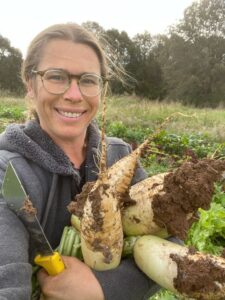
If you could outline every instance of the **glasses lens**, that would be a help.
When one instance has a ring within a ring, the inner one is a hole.
[[[47,70],[44,75],[43,78],[43,82],[44,86],[48,92],[55,94],[61,94],[65,92],[69,85],[69,78],[67,73],[62,71],[63,70]]]
[[[82,75],[79,81],[79,85],[81,93],[86,96],[92,97],[96,96],[100,94],[103,86],[102,78],[100,76],[93,74],[85,74],[83,75]]]

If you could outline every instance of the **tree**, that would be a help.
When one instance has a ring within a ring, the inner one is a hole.
[[[189,7],[184,11],[184,17],[176,29],[178,33],[182,35],[186,39],[190,40],[193,42],[200,37],[208,38],[212,36],[222,37],[225,38],[225,0],[203,0],[201,1],[195,2]]]
[[[21,93],[25,90],[24,89],[22,81],[20,77],[20,72],[22,61],[22,56],[21,52],[17,49],[11,46],[9,40],[0,35],[0,90],[6,90],[13,93]]]
[[[177,99],[181,100],[185,103],[192,104],[199,106],[216,106],[220,103],[225,101],[225,83],[224,78],[225,59],[224,55],[225,43],[224,25],[225,15],[225,2],[220,0],[203,0],[198,2],[194,2],[190,7],[185,10],[184,17],[177,26],[172,27],[169,36],[165,36],[158,42],[157,53],[160,64],[162,68],[164,77],[166,81],[168,96],[173,99]]]
[[[131,93],[133,91],[134,79],[132,78],[132,74],[130,74],[128,67],[132,58],[132,52],[133,44],[127,33],[124,31],[120,32],[116,29],[110,29],[105,32],[105,50],[107,54],[110,67],[113,76],[110,84],[112,92],[117,94],[121,94],[125,92]]]
[[[101,39],[102,35],[103,36],[105,32],[104,28],[97,23],[97,22],[88,21],[83,23],[82,22],[82,26],[91,32],[97,37]]]
[[[129,68],[131,72],[133,72],[137,81],[135,88],[136,94],[146,97],[150,99],[160,99],[164,96],[163,81],[162,71],[159,62],[155,59],[154,48],[155,47],[154,40],[150,34],[147,31],[142,34],[137,34],[133,39],[134,47],[135,51],[133,53]]]
[[[124,31],[119,32],[118,30],[113,28],[105,31],[97,22],[87,22],[82,24],[87,29],[95,34],[101,42],[106,53],[110,69],[109,71],[111,75],[110,85],[112,93],[118,94],[129,93],[135,93],[138,95],[147,97],[153,99],[162,98],[163,92],[162,82],[163,84],[161,68],[159,64],[155,59],[153,52],[152,54],[153,44],[153,40],[150,34],[146,32],[143,34],[139,34],[131,40],[126,32]]]

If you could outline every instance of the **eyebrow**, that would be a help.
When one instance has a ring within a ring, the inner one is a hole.
[[[60,68],[47,68],[49,69],[45,69],[44,71],[53,70],[62,71],[70,75],[72,75],[80,77],[83,75],[90,74],[96,75],[101,77],[101,74],[96,73],[92,72],[86,72],[74,74],[75,73],[70,73],[68,70]]]

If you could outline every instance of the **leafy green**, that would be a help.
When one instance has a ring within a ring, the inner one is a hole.
[[[211,205],[209,210],[204,210],[200,208],[199,211],[199,215],[200,217],[198,221],[194,223],[189,231],[188,236],[186,243],[187,245],[191,245],[195,247],[199,251],[216,255],[221,255],[225,247],[225,195],[221,186],[223,185],[215,184],[215,191],[213,196]]]
[[[158,293],[151,297],[150,298],[149,300],[188,300],[188,298],[182,297],[180,294],[179,296],[167,290],[163,289],[158,292]]]

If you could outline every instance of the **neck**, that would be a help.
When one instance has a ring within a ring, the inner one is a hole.
[[[70,160],[73,164],[75,168],[79,169],[82,163],[84,162],[86,154],[86,147],[84,143],[81,148],[79,144],[79,148],[75,147],[77,146],[71,147],[66,147],[62,148],[65,153],[69,158]]]
[[[69,158],[75,167],[79,169],[81,165],[85,159],[86,155],[86,143],[85,136],[82,136],[73,141],[69,140],[70,141],[65,141],[57,143],[57,141],[55,141],[58,145],[64,152]]]

